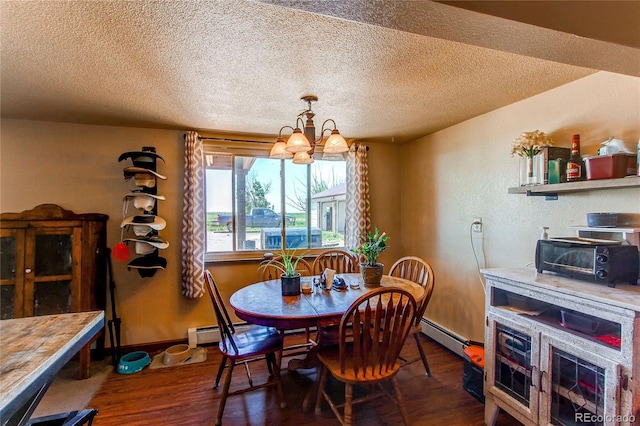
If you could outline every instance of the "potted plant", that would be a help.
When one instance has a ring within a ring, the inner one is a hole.
[[[365,261],[360,263],[360,270],[365,285],[370,286],[375,286],[379,285],[383,272],[383,264],[378,263],[378,257],[387,247],[386,243],[390,237],[386,236],[386,233],[381,233],[376,226],[373,233],[367,232],[365,236],[361,238],[361,243],[360,247],[352,249],[353,252],[361,256],[361,261],[363,257]]]
[[[297,255],[295,250],[290,250],[288,251],[283,249],[275,259],[271,253],[270,256],[265,255],[266,258],[260,264],[259,269],[270,267],[274,268],[281,272],[281,281],[282,295],[285,296],[299,295],[301,291],[301,275],[297,270],[298,263],[302,257]]]

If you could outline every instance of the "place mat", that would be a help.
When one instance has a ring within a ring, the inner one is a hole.
[[[184,361],[178,363],[172,364],[164,364],[163,361],[164,355],[164,351],[154,356],[151,363],[148,368],[151,369],[156,369],[160,368],[181,366],[190,364],[204,362],[207,358],[207,348],[201,347],[191,348],[191,355]]]

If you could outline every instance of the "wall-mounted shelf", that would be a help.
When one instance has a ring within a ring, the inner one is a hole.
[[[572,182],[553,184],[530,186],[512,187],[508,189],[508,194],[525,194],[531,196],[546,196],[549,200],[549,196],[557,198],[557,194],[562,193],[581,192],[586,191],[610,189],[640,188],[640,176],[628,176],[624,178],[608,179],[586,181]]]
[[[620,234],[622,240],[626,241],[630,244],[640,247],[640,228],[628,227],[598,227],[576,226],[571,226],[568,228],[577,231],[577,236],[584,238],[598,237],[602,234]],[[598,235],[593,235],[595,233]]]

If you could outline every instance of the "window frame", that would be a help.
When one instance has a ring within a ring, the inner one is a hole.
[[[210,168],[207,164],[207,156],[212,154],[231,157],[232,214],[235,220],[237,209],[235,194],[236,194],[236,164],[235,157],[239,156],[269,159],[269,152],[274,142],[258,141],[245,141],[221,139],[204,140],[204,162],[203,167],[204,171],[205,203],[205,232],[207,232],[207,216],[206,206],[207,184],[206,171]],[[281,249],[273,249],[237,250],[236,231],[234,229],[232,241],[232,251],[218,252],[205,251],[204,259],[205,263],[219,263],[263,260],[265,253],[277,252]],[[280,160],[280,190],[282,195],[280,200],[281,222],[281,235],[284,235],[286,209],[285,185],[286,181],[284,160]],[[298,249],[307,257],[313,257],[328,249],[328,247],[317,247],[315,248],[304,248]],[[311,187],[311,165],[296,165],[296,167],[305,167],[307,171],[306,175],[307,193]],[[311,194],[307,198],[307,210],[309,219],[312,205]],[[311,221],[307,220],[307,236],[311,231]],[[317,147],[316,152],[322,153],[321,149]],[[205,238],[205,248],[207,243]],[[339,247],[344,249],[344,245]]]

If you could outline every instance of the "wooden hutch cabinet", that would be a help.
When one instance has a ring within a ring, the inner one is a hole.
[[[94,213],[76,214],[53,204],[42,204],[33,209],[19,213],[0,213],[0,318],[4,319],[96,310],[104,310],[106,302],[106,229],[107,215]],[[90,343],[80,351],[80,378],[88,378],[90,374]],[[104,333],[101,332],[96,342],[98,355],[102,355],[104,348]]]
[[[486,280],[485,376],[484,384],[486,425],[494,425],[500,407],[526,425],[590,424],[595,425],[632,425],[640,421],[640,352],[640,286],[617,283],[614,289],[601,284],[561,277],[550,273],[538,273],[532,268],[501,268],[483,270]]]

